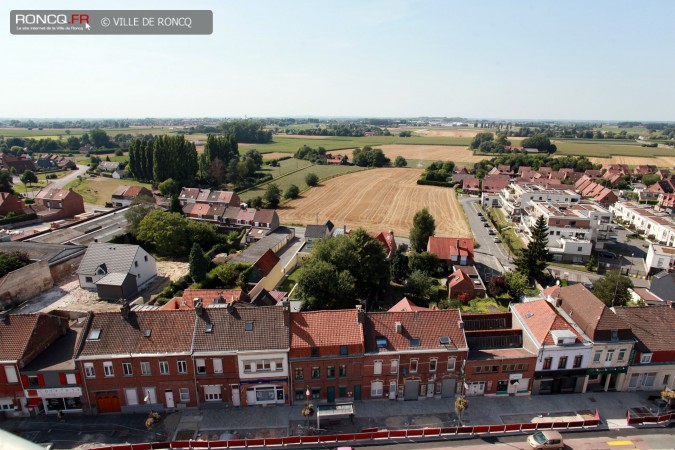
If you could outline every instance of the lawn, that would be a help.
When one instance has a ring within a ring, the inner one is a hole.
[[[276,183],[283,192],[294,183],[302,192],[309,187],[305,182],[305,178],[307,174],[312,173],[316,174],[320,180],[324,180],[348,173],[364,170],[366,168],[355,166],[333,165],[312,165],[305,161],[293,159],[283,161],[284,164],[281,169],[277,169],[272,168],[272,172],[275,177],[271,183]],[[239,194],[242,200],[248,200],[259,195],[263,195],[269,183],[266,183]],[[280,176],[273,173],[280,170]],[[299,169],[295,169],[296,161]]]
[[[51,138],[57,141],[59,136],[65,139],[70,136],[80,137],[83,133],[88,133],[91,129],[69,128],[70,134],[66,134],[66,129],[62,129],[44,128],[40,130],[36,128],[29,130],[25,128],[0,128],[0,136],[9,137],[16,137],[40,139]],[[103,128],[109,136],[113,137],[118,134],[161,134],[172,133],[176,132],[168,127],[131,127],[127,128]]]
[[[626,156],[647,157],[670,156],[675,156],[675,150],[667,148],[655,148],[643,147],[634,141],[627,141],[623,142],[619,141],[604,142],[601,140],[596,141],[592,140],[553,140],[557,148],[555,155],[574,155],[592,157],[603,157],[608,158],[612,156]]]
[[[130,186],[135,185],[144,186],[151,190],[151,184],[147,183],[143,183],[130,179],[119,180],[105,177],[98,177],[94,178],[86,178],[78,179],[66,185],[66,189],[71,188],[76,192],[83,196],[85,202],[104,206],[106,202],[110,202],[112,194],[119,186],[124,185]]]
[[[46,176],[49,175],[51,176],[56,175],[56,178],[60,178],[72,172],[69,170],[62,170],[64,171],[44,172],[36,172],[36,173],[38,180],[42,181],[46,180]]]
[[[508,306],[511,299],[507,296],[503,296],[498,298],[487,297],[483,298],[476,298],[461,306],[461,313],[489,313],[504,312],[508,311]]]
[[[526,247],[526,246],[522,240],[517,234],[512,224],[506,220],[500,208],[491,208],[488,213],[488,215],[494,222],[498,231],[507,247],[512,253],[518,252]]]
[[[297,282],[300,275],[302,271],[302,267],[300,266],[291,272],[278,289],[284,292],[291,292],[291,291]]]

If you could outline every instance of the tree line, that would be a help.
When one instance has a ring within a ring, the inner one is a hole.
[[[223,135],[233,134],[238,142],[247,143],[268,143],[272,141],[272,132],[264,129],[266,125],[262,122],[249,120],[241,120],[239,121],[225,122],[220,125]]]
[[[187,141],[183,135],[170,136],[165,134],[154,138],[135,139],[131,143],[129,153],[129,170],[135,178],[141,181],[152,181],[159,183],[171,178],[183,186],[192,184],[198,171],[197,151],[194,143]]]

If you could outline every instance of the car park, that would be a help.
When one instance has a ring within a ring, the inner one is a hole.
[[[560,449],[564,448],[563,438],[559,432],[550,430],[539,431],[527,438],[527,442],[530,448],[539,450]]]

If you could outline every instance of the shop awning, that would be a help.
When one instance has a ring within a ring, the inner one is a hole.
[[[612,374],[627,373],[627,367],[617,367],[595,368],[591,368],[587,369],[587,375],[593,375]]]
[[[29,398],[26,406],[29,407],[35,407],[41,404],[42,403],[40,398]]]
[[[320,421],[321,417],[348,417],[354,415],[354,407],[353,403],[336,403],[338,404],[318,405],[317,418],[317,428],[321,427],[320,426]]]

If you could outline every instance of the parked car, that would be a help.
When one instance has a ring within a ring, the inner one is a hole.
[[[495,234],[494,230],[490,229],[488,232],[489,235],[493,235]]]
[[[560,449],[564,448],[563,438],[559,432],[547,430],[545,431],[539,431],[534,434],[529,436],[527,440],[528,445],[533,449],[539,449],[543,450],[554,449]]]
[[[496,236],[493,239],[494,242],[496,243],[500,243],[502,242],[500,238]]]
[[[486,228],[490,227],[490,224],[488,223],[484,223],[484,227]]]
[[[639,234],[635,233],[632,233],[627,235],[627,238],[639,238]]]
[[[478,212],[477,214],[479,217],[483,217],[483,213],[482,212]]]
[[[613,259],[617,258],[617,256],[615,253],[608,251],[602,251],[598,253],[599,256],[604,258]]]
[[[487,222],[487,219],[485,217],[481,216],[480,219],[482,222]]]

